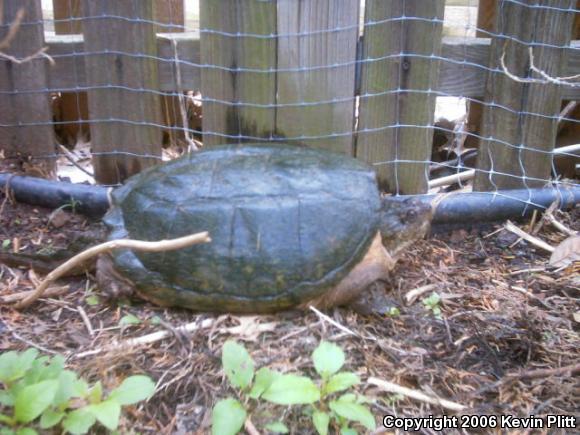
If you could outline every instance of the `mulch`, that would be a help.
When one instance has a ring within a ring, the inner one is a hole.
[[[442,407],[384,391],[365,382],[371,376],[467,406],[462,414],[536,416],[552,414],[580,416],[578,404],[580,347],[580,282],[577,263],[556,271],[547,266],[549,255],[497,226],[458,230],[433,235],[415,244],[404,256],[388,280],[374,285],[373,292],[387,292],[393,307],[397,307],[400,314],[362,315],[347,307],[326,311],[326,317],[310,311],[251,317],[204,314],[156,307],[140,301],[106,302],[100,294],[91,272],[58,281],[62,295],[42,299],[21,313],[6,305],[0,306],[0,350],[23,350],[32,346],[44,353],[66,355],[68,366],[93,383],[99,379],[109,391],[131,374],[148,374],[157,384],[156,393],[148,402],[127,408],[123,415],[121,433],[208,433],[212,407],[219,398],[238,395],[229,385],[221,369],[221,347],[226,340],[234,338],[245,345],[258,367],[266,366],[279,371],[315,376],[310,355],[322,339],[338,343],[348,356],[345,369],[356,372],[363,381],[355,390],[375,400],[371,407],[379,425],[384,415],[411,416],[460,415]],[[0,251],[10,252],[17,245],[19,252],[59,251],[79,232],[103,230],[101,224],[69,213],[58,228],[49,220],[50,210],[13,203],[0,196]],[[295,434],[314,433],[308,417],[300,409],[261,404],[252,413],[253,424],[260,429],[267,420],[280,417]],[[33,289],[42,275],[26,267],[0,265],[0,297]],[[111,344],[157,331],[167,331],[167,338],[153,343],[112,349]],[[536,235],[554,247],[567,237],[546,223]],[[561,222],[580,231],[580,209],[556,215]],[[441,297],[440,319],[421,302],[435,290]],[[210,326],[187,333],[179,330],[179,326],[211,318]],[[430,289],[409,304],[406,297],[409,291],[419,288]],[[121,325],[120,320],[130,313],[142,321],[135,325]],[[479,429],[478,433],[498,433],[498,429]],[[527,221],[518,225],[527,230]],[[426,428],[421,433],[437,433]]]

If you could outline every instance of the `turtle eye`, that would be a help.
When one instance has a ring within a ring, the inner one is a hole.
[[[411,222],[414,221],[417,217],[417,212],[414,210],[409,210],[406,214],[406,220]]]

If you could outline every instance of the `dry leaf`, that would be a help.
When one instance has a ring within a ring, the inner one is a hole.
[[[580,236],[571,236],[558,245],[550,257],[549,264],[554,267],[559,268],[568,266],[576,261],[580,261]]]
[[[241,317],[234,317],[239,321],[239,326],[227,328],[228,332],[239,337],[241,340],[250,341],[256,341],[261,333],[265,332],[274,331],[277,325],[276,323],[259,323],[260,316],[243,316]]]
[[[578,311],[573,314],[573,318],[575,322],[580,323],[580,311]]]

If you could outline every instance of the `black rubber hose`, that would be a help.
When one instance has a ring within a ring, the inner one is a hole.
[[[559,187],[509,190],[494,192],[474,192],[451,194],[441,200],[436,209],[433,221],[433,225],[444,224],[461,224],[465,225],[519,218],[530,214],[535,210],[541,210],[550,206],[554,201],[559,200],[559,209],[568,209],[580,203],[580,186],[572,186],[568,187],[560,186]],[[420,195],[421,200],[429,203],[435,199],[435,195]]]
[[[580,185],[567,187],[509,190],[497,192],[479,192],[450,194],[443,198],[437,206],[433,222],[434,225],[467,225],[522,217],[537,209],[547,208],[556,200],[560,200],[560,209],[569,208],[580,203]],[[7,185],[17,201],[54,209],[67,204],[75,207],[75,211],[94,218],[101,218],[109,207],[107,191],[104,187],[53,181],[25,176],[18,176],[0,173],[0,188],[4,189]],[[420,195],[421,201],[430,202],[435,199],[435,195]],[[390,197],[390,200],[404,200],[406,196]]]
[[[96,186],[55,181],[32,177],[24,176],[15,176],[10,174],[0,173],[0,186],[3,190],[7,187],[16,201],[49,208],[54,209],[68,204],[75,211],[94,218],[100,218],[105,214],[109,206],[107,192],[107,188]]]

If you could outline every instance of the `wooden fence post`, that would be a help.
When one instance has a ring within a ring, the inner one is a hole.
[[[356,157],[375,165],[381,187],[389,192],[401,194],[426,193],[428,180],[428,163],[431,155],[432,133],[436,96],[429,90],[436,89],[438,82],[439,60],[430,57],[440,55],[444,0],[394,0],[386,2],[379,0],[367,0],[366,4],[362,62],[358,134],[356,148]],[[414,161],[417,163],[407,163],[403,161]]]
[[[39,171],[38,175],[49,176],[54,169],[55,144],[50,99],[50,94],[47,88],[47,70],[50,66],[47,59],[41,55],[35,56],[45,46],[41,4],[40,0],[4,0],[0,5],[0,52],[17,60],[13,61],[4,57],[0,58],[0,150],[4,150],[5,156],[22,156],[43,157],[32,161]],[[28,24],[19,26],[12,39],[8,37],[11,23],[16,22],[20,10],[25,11],[21,21]],[[32,56],[32,58],[21,63],[19,61],[25,58]]]
[[[275,128],[275,108],[271,106],[276,102],[276,72],[264,72],[276,68],[276,40],[268,37],[276,33],[276,2],[259,0],[200,0],[201,53],[201,64],[208,66],[202,69],[203,125],[203,137],[204,147],[226,143],[240,143],[246,141],[235,136],[246,136],[270,138]],[[246,36],[235,36],[237,32],[244,34],[265,35],[265,38]],[[235,105],[240,102],[261,105],[267,107],[256,107],[245,105]],[[245,69],[253,69],[263,72],[238,71]]]
[[[523,79],[541,77],[530,70],[529,47],[533,47],[534,65],[552,77],[561,77],[566,65],[566,51],[564,47],[569,44],[574,13],[571,11],[576,2],[572,0],[522,0],[518,2],[501,0],[498,7],[497,35],[492,41],[486,91],[482,125],[481,139],[474,189],[480,191],[528,187],[540,187],[549,179],[552,162],[551,152],[555,143],[557,120],[561,103],[561,91],[559,86],[548,82],[536,83],[522,83],[511,78],[502,70],[501,59],[503,55],[509,73]]]
[[[157,54],[155,29],[153,23],[153,0],[101,0],[97,1],[83,0],[83,9],[87,17],[83,24],[85,46],[87,85],[95,88],[88,91],[91,123],[91,140],[96,180],[102,184],[115,184],[157,162],[161,152],[161,120],[159,96],[152,91],[158,88],[158,61],[154,58]]]
[[[305,139],[288,142],[354,155],[355,80],[359,17],[359,0],[309,0],[305,1],[283,1],[278,3],[278,32],[281,36],[278,41],[277,62],[277,101],[281,106],[276,109],[276,135],[289,138],[305,136]],[[282,106],[285,104],[299,104],[296,106]],[[285,73],[285,69],[298,69]]]
[[[247,0],[232,1],[222,0],[201,0],[201,63],[208,66],[202,70],[202,80],[204,145],[246,141],[235,136],[251,136],[259,139],[306,137],[288,142],[322,148],[352,154],[352,134],[354,118],[354,90],[356,47],[358,28],[358,0],[335,1],[331,0],[308,0],[299,2]],[[239,101],[254,105],[236,105]],[[248,36],[248,34],[261,35],[265,37]],[[308,137],[322,137],[322,139],[308,139]],[[332,104],[332,99],[343,99]],[[298,35],[311,32],[316,34]]]

